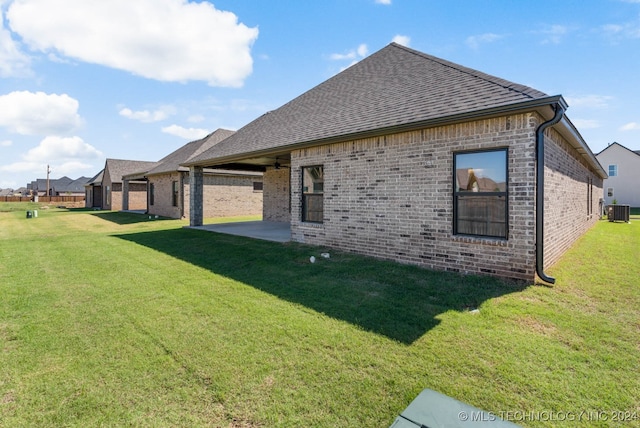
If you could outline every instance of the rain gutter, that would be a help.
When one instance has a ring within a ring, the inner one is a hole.
[[[544,169],[545,165],[544,160],[544,133],[546,129],[558,123],[563,117],[567,106],[561,98],[554,106],[555,113],[553,118],[541,124],[536,131],[536,272],[539,278],[543,281],[552,284],[556,282],[555,278],[546,275],[544,271]]]

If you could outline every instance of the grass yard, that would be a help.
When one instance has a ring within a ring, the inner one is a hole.
[[[182,220],[153,220],[134,214],[78,210],[40,209],[38,218],[25,219],[25,208],[11,211],[0,203],[0,426],[58,426],[387,427],[423,388],[430,388],[525,426],[640,426],[640,223],[598,223],[548,274],[557,278],[556,286],[510,283],[491,278],[441,273],[333,251],[329,260],[318,257],[322,249],[295,244],[280,244],[187,229]],[[319,258],[315,265],[308,262],[310,254]]]

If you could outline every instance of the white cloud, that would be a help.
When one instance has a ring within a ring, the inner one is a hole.
[[[8,147],[12,145],[14,143],[10,140],[2,140],[4,141],[0,141],[0,147]]]
[[[576,120],[572,120],[572,122],[579,130],[582,129],[594,129],[599,128],[601,127],[601,123],[597,120],[587,119],[574,119]]]
[[[361,44],[355,49],[353,49],[343,54],[333,54],[329,57],[333,60],[350,60],[361,59],[365,57],[368,53],[368,48],[366,44]]]
[[[93,159],[102,157],[103,155],[99,150],[87,143],[81,138],[76,136],[72,137],[60,137],[50,136],[43,139],[38,146],[30,150],[22,157],[29,162],[76,162],[80,159]]]
[[[95,165],[84,162],[74,161],[70,161],[59,164],[54,164],[50,167],[55,170],[57,175],[67,175],[73,178],[78,178],[81,173],[80,171],[85,171],[89,170],[93,173],[95,173]]]
[[[46,166],[50,165],[53,172],[57,175],[78,175],[80,170],[91,170],[95,169],[93,164],[88,163],[93,160],[102,159],[103,154],[94,147],[86,143],[79,137],[54,137],[50,136],[43,139],[38,146],[34,147],[21,157],[24,160],[7,165],[0,166],[0,171],[12,173],[25,173],[40,176],[46,173]]]
[[[640,22],[636,21],[622,24],[608,24],[601,27],[602,32],[607,36],[614,40],[623,39],[635,39],[640,38]]]
[[[8,8],[7,17],[12,31],[16,32],[31,49],[47,53],[54,52],[58,55],[126,71],[148,78],[164,81],[186,81],[193,80],[206,81],[209,85],[239,87],[252,71],[253,61],[250,50],[258,35],[258,29],[249,27],[239,22],[233,13],[218,10],[209,2],[190,2],[186,0],[15,0]]]
[[[67,134],[81,125],[81,119],[77,112],[79,102],[66,94],[48,94],[41,92],[17,91],[0,96],[0,126],[6,128],[11,132],[26,135],[60,135]]]
[[[594,94],[588,94],[590,95],[576,96],[567,96],[567,102],[570,107],[578,107],[601,108],[606,108],[609,106],[609,102],[615,98],[611,96],[596,95]]]
[[[166,106],[161,108],[154,111],[145,110],[139,111],[133,111],[128,108],[122,108],[119,112],[120,115],[127,118],[140,121],[146,123],[156,122],[164,120],[175,113],[175,108],[171,106]]]
[[[50,171],[57,176],[67,175],[73,178],[77,178],[81,174],[83,170],[94,172],[95,168],[95,165],[83,162],[75,161],[58,163],[36,162],[27,162],[18,162],[8,165],[0,166],[0,171],[18,174],[27,174],[39,177],[46,175],[46,168],[48,164],[50,167]]]
[[[410,37],[402,35],[396,35],[392,40],[392,42],[408,47],[409,47],[410,43]]]
[[[549,43],[554,44],[559,44],[562,40],[563,36],[564,36],[571,30],[567,27],[562,25],[552,25],[538,32],[539,34],[543,34],[545,37],[542,42],[544,45]]]
[[[629,131],[640,130],[640,123],[636,122],[632,122],[628,123],[619,128],[622,131]]]
[[[13,39],[10,32],[4,27],[2,16],[2,12],[0,10],[0,76],[5,77],[28,77],[33,74],[30,68],[30,58],[20,51],[19,47]],[[2,1],[0,1],[0,6],[2,6]]]
[[[337,61],[347,60],[351,60],[350,64],[344,67],[342,67],[340,71],[342,71],[351,66],[355,64],[368,55],[368,46],[365,44],[361,44],[355,49],[353,49],[343,54],[334,54],[330,55],[330,59]]]
[[[38,173],[46,170],[46,164],[31,162],[16,162],[9,165],[0,166],[0,171],[8,172],[13,173],[25,173],[23,172]]]
[[[475,50],[479,48],[481,44],[491,43],[500,39],[504,37],[504,36],[492,33],[485,33],[485,34],[470,36],[466,39],[466,43],[470,48]]]
[[[185,128],[176,124],[161,128],[162,132],[189,140],[196,140],[204,137],[212,131],[198,128]]]
[[[375,2],[376,4],[391,5],[392,1],[393,0],[375,0]]]

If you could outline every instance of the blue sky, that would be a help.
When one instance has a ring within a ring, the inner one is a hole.
[[[640,151],[640,0],[543,0],[532,2],[509,0],[264,0],[189,1],[185,0],[0,0],[3,19],[0,31],[0,188],[17,188],[46,175],[46,164],[51,165],[51,178],[93,176],[103,167],[106,158],[156,161],[189,142],[219,128],[238,129],[265,112],[278,107],[354,63],[394,41],[426,53],[555,95],[562,94],[570,104],[567,113],[595,154],[614,141]]]

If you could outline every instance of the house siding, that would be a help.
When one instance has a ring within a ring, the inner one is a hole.
[[[287,168],[277,169],[269,167],[263,176],[263,188],[264,192],[263,199],[263,220],[267,221],[288,222],[291,217],[291,207],[290,203],[291,199],[290,186],[291,181],[290,176],[291,170]]]
[[[545,133],[545,163],[544,262],[545,268],[549,267],[558,260],[561,256],[574,242],[600,219],[601,208],[600,201],[603,191],[603,180],[596,174],[559,133],[552,128]]]
[[[491,275],[528,280],[533,279],[535,270],[535,130],[538,122],[536,114],[521,114],[420,130],[373,138],[363,139],[299,150],[292,152],[291,191],[292,217],[292,240],[443,270]],[[453,235],[453,155],[459,151],[492,149],[508,147],[509,203],[508,240]],[[322,224],[301,223],[301,167],[312,165],[324,165],[324,219]]]
[[[203,214],[204,218],[237,216],[244,215],[258,215],[262,214],[263,192],[253,190],[253,183],[264,181],[261,176],[224,175],[209,174],[205,173],[203,177]],[[190,180],[189,175],[185,173],[182,187],[182,193],[179,197],[179,205],[184,207],[184,216],[188,218],[190,214],[189,200],[190,196]],[[180,179],[174,178],[164,179],[167,190],[162,192],[168,197],[166,204],[170,207],[172,202],[171,197],[171,182]],[[179,211],[174,208],[171,212],[179,215]],[[156,187],[156,196],[159,191]]]
[[[612,204],[615,199],[617,204],[628,205],[632,207],[640,207],[640,189],[638,185],[640,181],[640,155],[634,153],[630,150],[618,144],[612,144],[597,155],[597,158],[607,172],[609,165],[617,165],[617,176],[609,177],[604,180],[603,191],[600,197],[603,197],[606,205]],[[607,188],[613,188],[613,196],[609,197],[607,194]]]

